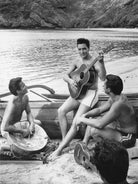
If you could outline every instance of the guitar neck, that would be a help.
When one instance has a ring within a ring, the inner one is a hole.
[[[86,68],[85,72],[88,72],[93,65],[99,60],[99,56],[97,57],[96,57],[90,65]]]
[[[93,65],[98,61],[100,56],[97,56],[93,61],[85,70],[85,72],[88,72]],[[114,48],[114,45],[112,44],[110,45],[106,48],[105,47],[102,51],[104,52],[102,53],[107,53]]]

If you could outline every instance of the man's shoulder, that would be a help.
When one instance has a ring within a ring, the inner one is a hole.
[[[123,109],[127,109],[131,107],[131,105],[126,96],[122,95],[124,96],[120,96],[120,98],[114,102],[113,101],[112,108],[119,110],[117,111],[121,110],[122,112]]]
[[[17,97],[13,95],[12,95],[9,100],[8,102],[11,103],[15,103],[17,99]]]
[[[80,59],[78,59],[74,61],[73,60],[72,65],[73,65],[77,67],[80,67],[83,63],[84,62]]]
[[[23,98],[24,101],[28,101],[29,99],[28,95],[26,93]]]
[[[12,95],[8,101],[6,108],[7,110],[8,108],[8,112],[10,109],[14,109],[14,108],[16,105],[16,97]]]
[[[78,60],[76,61],[71,62],[70,67],[70,68],[74,70],[75,68],[79,68],[81,65],[79,61]]]
[[[127,96],[123,94],[121,95],[120,96],[119,103],[123,105],[124,106],[128,106],[128,104],[131,105],[131,104],[128,100]]]
[[[118,110],[122,109],[123,104],[124,105],[122,101],[118,100],[114,102],[112,102],[111,108],[114,109]]]

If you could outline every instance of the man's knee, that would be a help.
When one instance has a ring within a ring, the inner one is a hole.
[[[66,113],[63,107],[61,106],[58,110],[58,116],[60,116],[61,117],[66,115]]]
[[[2,138],[3,137],[7,139],[9,135],[10,134],[6,131],[2,130],[1,131]]]
[[[90,126],[87,126],[86,130],[87,136],[92,137],[94,134],[94,130],[96,129]]]
[[[34,123],[38,125],[42,125],[41,121],[37,119],[34,119]]]
[[[92,127],[90,127],[90,135],[95,139],[97,139],[100,135],[100,130]]]

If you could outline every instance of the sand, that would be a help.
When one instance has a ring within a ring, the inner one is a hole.
[[[92,170],[87,170],[75,162],[73,154],[73,151],[72,151],[68,153],[65,153],[59,157],[59,158],[54,161],[44,165],[40,162],[28,163],[20,163],[16,164],[11,161],[11,163],[9,164],[2,164],[0,168],[0,183],[3,184],[45,184],[97,184],[102,184],[102,181],[99,175],[96,171],[95,168]],[[137,159],[130,161],[130,165],[128,173],[128,181],[131,183],[138,181],[138,159]]]
[[[1,163],[0,172],[0,184],[13,184],[11,183],[18,184],[101,184],[102,182],[98,173],[93,168],[93,171],[87,170],[75,162],[73,154],[73,150],[69,152],[64,154],[54,161],[43,165],[42,162],[37,161],[32,163],[14,163],[12,160],[11,163]],[[130,58],[124,58],[110,63],[106,63],[107,73],[111,73],[115,74],[120,75],[123,80],[124,84],[124,93],[129,92],[134,93],[138,92],[138,61],[137,63],[138,57],[132,57]],[[132,183],[138,180],[138,159],[130,160],[130,165],[128,173],[128,182]],[[56,81],[55,83],[47,84],[49,87],[53,87],[57,93],[69,93],[66,84],[60,78],[59,82]],[[103,93],[101,81],[99,86],[100,90],[100,93]],[[59,85],[60,82],[62,85]],[[60,86],[60,90],[59,87]]]

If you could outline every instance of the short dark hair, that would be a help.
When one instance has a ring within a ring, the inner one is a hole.
[[[114,184],[121,182],[126,181],[129,164],[128,152],[127,151],[119,142],[111,140],[104,139],[96,143],[95,147],[93,149],[94,154],[93,155],[91,159],[91,162],[95,165],[101,176],[103,178],[108,182]]]
[[[12,94],[16,96],[17,96],[17,90],[20,90],[20,83],[22,80],[22,78],[21,77],[17,77],[12,79],[11,79],[9,83],[9,89]]]
[[[90,43],[88,39],[83,38],[79,38],[78,40],[77,38],[77,47],[79,43],[80,44],[86,44],[87,47],[90,48]]]
[[[107,75],[106,76],[106,81],[107,79],[106,86],[106,87],[111,89],[112,92],[116,95],[120,95],[123,89],[123,84],[122,80],[119,76],[111,74]]]

